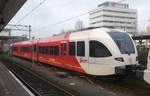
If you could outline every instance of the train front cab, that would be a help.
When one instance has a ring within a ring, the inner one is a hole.
[[[119,54],[121,54],[121,56],[114,59],[116,60],[124,62],[125,66],[125,69],[127,70],[124,70],[125,73],[125,71],[128,73],[129,71],[133,71],[132,70],[138,63],[138,59],[136,46],[135,46],[134,42],[129,34],[123,32],[115,31],[117,30],[112,30],[112,32],[108,32],[108,33],[112,38],[116,44],[120,52]],[[123,68],[119,67],[117,68],[116,69],[116,73],[118,73],[122,71],[122,69]]]
[[[147,62],[147,68],[148,69],[144,70],[144,80],[150,84],[150,50],[148,55]]]
[[[106,32],[99,32],[99,30],[94,30],[97,32],[91,32],[89,39],[85,47],[86,47],[85,53],[90,57],[88,57],[77,57],[80,62],[81,65],[84,65],[85,69],[86,69],[88,74],[97,75],[111,75],[120,74],[119,71],[126,68],[126,66],[131,66],[137,64],[137,60],[136,59],[137,55],[137,51],[132,39],[131,38],[127,33],[119,32],[110,32],[110,34]],[[88,58],[88,65],[86,66],[85,67],[86,63],[85,65],[84,61]],[[82,63],[81,61],[82,61],[84,62]],[[93,33],[95,34],[92,34]],[[120,40],[122,41],[119,41]],[[90,46],[87,46],[88,45]]]

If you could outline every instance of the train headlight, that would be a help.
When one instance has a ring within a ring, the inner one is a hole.
[[[124,62],[124,61],[123,57],[117,57],[119,58],[115,58],[115,60],[122,62]]]

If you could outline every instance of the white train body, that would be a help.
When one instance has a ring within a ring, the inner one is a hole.
[[[116,74],[117,69],[121,68],[125,69],[126,67],[127,66],[134,65],[138,64],[137,57],[137,50],[135,45],[132,39],[129,34],[115,30],[113,30],[105,28],[98,28],[96,29],[88,30],[80,32],[72,33],[69,39],[70,43],[71,42],[85,41],[85,55],[84,57],[76,56],[77,59],[81,66],[85,71],[86,73],[94,75],[112,75]],[[80,62],[81,57],[84,60],[88,60],[88,62]],[[96,45],[94,46],[93,44],[93,50],[89,49],[92,47],[90,47],[92,43]],[[101,47],[104,48],[100,50],[97,48]],[[94,52],[91,52],[92,50]],[[91,54],[92,53],[94,54]]]
[[[144,70],[144,80],[150,84],[150,50],[148,55],[147,62],[147,68],[148,69]]]

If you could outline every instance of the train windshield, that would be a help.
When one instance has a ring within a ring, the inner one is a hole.
[[[112,32],[108,32],[108,33],[113,39],[119,48],[121,53],[124,54],[130,54],[135,53],[135,49],[132,41],[130,37],[127,33],[117,32],[119,31],[114,31]]]

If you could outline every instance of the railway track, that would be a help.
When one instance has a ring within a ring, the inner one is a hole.
[[[67,73],[71,76],[73,76],[73,78],[78,78],[85,81],[86,82],[88,82],[94,86],[100,86],[105,89],[106,89],[111,92],[113,92],[117,94],[124,93],[122,94],[126,94],[122,96],[150,96],[150,86],[149,86],[144,82],[141,80],[139,80],[130,74],[132,76],[129,76],[123,80],[119,81],[118,80],[116,81],[113,77],[112,79],[107,77],[106,78],[102,77],[96,77],[96,78],[92,76],[87,76],[83,74],[77,74],[79,73],[72,71],[74,72],[70,71],[72,72],[69,71],[69,72],[65,70],[54,68],[55,70],[51,67],[50,68],[54,71],[56,71],[56,72],[61,70]],[[14,62],[17,64],[20,64],[22,61],[18,61],[18,62],[14,60],[10,60],[11,63],[13,61]],[[47,95],[50,96],[66,96],[66,95]],[[48,67],[50,66],[48,66],[44,64],[39,66],[43,66]],[[9,60],[10,59],[6,59],[6,62],[8,62]],[[71,95],[69,96],[74,96],[75,95]],[[11,65],[13,64],[9,64]],[[17,66],[19,65],[15,65]],[[47,96],[46,94],[45,96]],[[77,94],[76,96],[78,96]],[[68,96],[70,95],[67,95]]]
[[[31,73],[23,68],[22,68],[14,63],[12,62],[10,62],[3,60],[3,62],[8,69],[21,81],[22,81],[25,86],[27,86],[28,89],[36,96],[76,96],[74,95],[68,91],[52,83],[51,82],[44,79],[35,74]],[[13,64],[10,64],[11,63]]]

